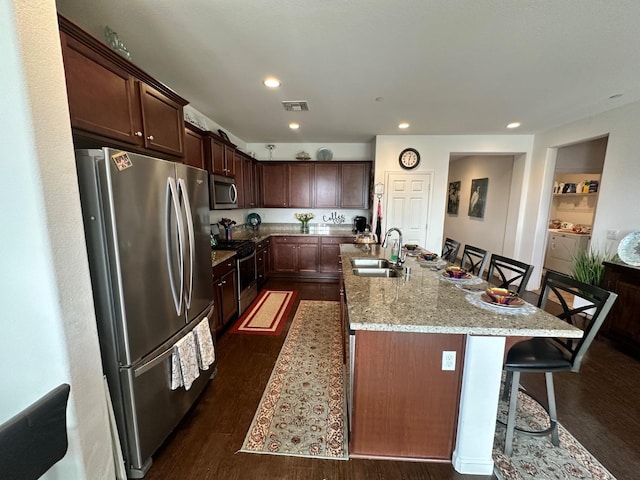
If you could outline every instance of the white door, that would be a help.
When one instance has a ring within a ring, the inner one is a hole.
[[[403,243],[415,243],[421,246],[425,246],[428,220],[431,180],[432,174],[387,173],[385,190],[387,192],[386,211],[382,213],[385,220],[385,229],[396,227],[403,231]]]

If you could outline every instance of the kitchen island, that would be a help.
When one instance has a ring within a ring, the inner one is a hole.
[[[355,257],[389,258],[390,251],[376,246],[369,253],[351,245],[340,245],[343,268],[345,322],[349,335],[349,376],[350,456],[357,457],[439,461],[450,461],[459,473],[488,475],[493,472],[492,451],[505,345],[508,337],[582,337],[582,331],[533,306],[527,306],[528,315],[495,313],[470,303],[474,295],[438,277],[441,272],[420,266],[414,258],[408,257],[404,267],[411,268],[411,274],[393,278],[374,278],[354,275],[349,261]]]

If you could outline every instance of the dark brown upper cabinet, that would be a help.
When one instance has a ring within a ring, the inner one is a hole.
[[[188,102],[119,55],[102,42],[85,32],[62,16],[58,16],[71,123],[75,135],[93,139],[98,144],[130,149],[137,152],[151,154],[160,153],[164,156],[182,158],[184,154],[184,131],[183,108]]]

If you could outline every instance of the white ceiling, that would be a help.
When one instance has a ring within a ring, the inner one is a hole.
[[[133,62],[187,99],[192,106],[246,142],[367,142],[376,135],[495,134],[509,133],[504,125],[517,120],[523,125],[513,133],[532,133],[640,100],[640,1],[634,0],[176,0],[57,0],[58,11],[100,39],[107,24],[131,52]],[[282,100],[307,100],[310,112],[284,112]],[[271,74],[284,82],[279,90],[268,90],[260,82]],[[396,127],[403,120],[412,126],[403,132]],[[296,132],[287,127],[293,120],[302,126]],[[615,99],[608,98],[615,93],[624,95]]]

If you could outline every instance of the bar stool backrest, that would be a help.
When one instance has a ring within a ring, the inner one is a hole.
[[[605,290],[599,287],[583,283],[568,276],[553,272],[546,272],[538,305],[541,309],[546,307],[549,300],[561,306],[561,313],[551,312],[564,321],[583,330],[585,335],[580,339],[553,338],[554,342],[571,358],[572,367],[571,371],[578,372],[584,355],[598,332],[617,297],[616,293]],[[584,300],[581,306],[576,306],[573,301],[570,307],[568,299],[580,298]]]
[[[441,256],[442,259],[447,261],[451,263],[455,263],[459,249],[461,245],[458,241],[448,238],[446,238],[444,244]]]
[[[472,274],[482,278],[486,265],[489,259],[488,251],[466,244],[463,250],[461,261],[461,268],[465,269]]]
[[[533,270],[533,266],[510,258],[492,253],[487,274],[487,281],[493,284],[497,277],[498,282],[497,286],[501,288],[506,288],[516,292],[520,297],[524,294],[529,279]]]

